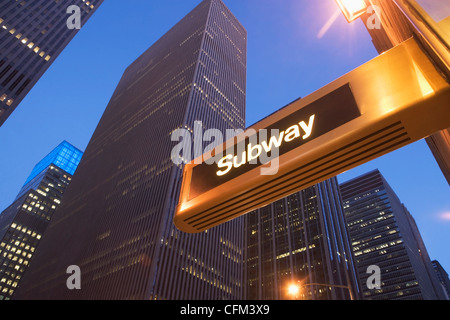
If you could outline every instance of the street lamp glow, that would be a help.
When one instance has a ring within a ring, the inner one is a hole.
[[[295,284],[291,284],[288,289],[289,294],[293,296],[296,296],[299,292],[299,286]]]
[[[365,0],[336,0],[337,3],[341,10],[344,14],[346,18],[349,23],[355,20],[361,16],[362,14],[366,12],[367,6]]]

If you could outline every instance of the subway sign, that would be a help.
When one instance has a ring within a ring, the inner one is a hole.
[[[450,86],[431,62],[414,39],[410,39],[304,98],[294,102],[255,124],[240,134],[193,161],[185,165],[179,201],[174,219],[175,225],[184,232],[195,233],[207,230],[269,204],[286,196],[311,186],[441,130],[450,127]]]
[[[228,182],[248,172],[266,164],[310,141],[360,116],[361,114],[351,91],[350,85],[348,83],[306,106],[294,112],[287,117],[280,120],[257,132],[253,132],[243,140],[238,143],[234,143],[231,148],[226,149],[225,156],[220,159],[217,164],[211,165],[204,162],[193,168],[189,200]],[[275,173],[279,164],[273,163]],[[266,175],[273,175],[269,171]]]

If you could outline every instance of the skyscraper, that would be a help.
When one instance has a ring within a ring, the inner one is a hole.
[[[45,169],[52,165],[53,165],[63,170],[70,175],[73,176],[81,160],[83,153],[78,149],[66,141],[64,141],[54,149],[35,166],[25,182],[16,199],[20,197],[30,189],[37,189],[42,180],[42,176],[46,174]]]
[[[422,299],[442,299],[442,290],[437,283],[437,279],[431,270],[431,263],[416,225],[413,219],[390,186],[377,169],[340,185],[346,220],[358,276],[359,278],[364,299],[390,300],[403,299],[413,300]],[[377,266],[381,272],[380,276],[381,284],[380,288],[368,288],[367,281],[373,273],[367,271],[370,266]]]
[[[446,295],[447,300],[450,300],[450,280],[448,274],[442,266],[437,260],[433,260],[432,263],[434,269],[437,274],[438,278],[444,289],[444,291]]]
[[[183,165],[174,165],[170,152],[176,144],[171,139],[171,134],[181,127],[193,133],[196,121],[201,121],[202,129],[215,128],[222,130],[244,128],[246,77],[246,31],[221,0],[204,0],[127,68],[115,91],[89,144],[61,208],[57,211],[31,271],[17,295],[21,299],[238,299],[242,297],[242,261],[243,227],[241,218],[198,235],[185,234],[175,228],[172,221],[179,194]],[[66,268],[71,265],[79,265],[81,272],[82,290],[68,290]]]
[[[246,226],[245,259],[246,263],[246,299],[281,300],[291,299],[314,300],[329,300],[357,298],[359,291],[346,230],[339,190],[336,178],[333,178],[296,193],[245,216]],[[298,285],[300,289],[298,296],[292,297],[288,290],[291,284]],[[342,288],[337,286],[348,286],[348,288]]]
[[[68,27],[67,20],[71,18],[71,10],[67,13],[69,6],[77,5],[80,10],[80,26],[84,25],[104,0],[69,0],[49,1],[45,0],[23,1],[11,1],[5,0],[0,2],[0,126],[2,125],[75,35],[79,29]]]
[[[82,156],[82,152],[70,144],[64,141],[39,163],[33,170],[13,204],[0,214],[0,299],[10,299],[13,295],[27,269],[54,212],[61,202],[62,197]]]

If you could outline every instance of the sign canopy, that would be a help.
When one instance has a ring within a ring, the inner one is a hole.
[[[311,186],[441,130],[450,127],[450,86],[413,38],[372,60],[306,97],[296,101],[257,123],[243,133],[195,160],[185,165],[181,192],[174,222],[180,230],[190,233],[202,232],[278,200],[288,195]]]

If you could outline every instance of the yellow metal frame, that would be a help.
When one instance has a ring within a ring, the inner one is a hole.
[[[264,176],[260,174],[260,166],[190,200],[189,193],[193,169],[198,162],[194,161],[185,166],[179,202],[173,223],[181,230],[190,233],[201,232],[264,206],[295,192],[337,175],[359,165],[444,129],[450,127],[450,86],[432,64],[415,39],[411,38],[398,46],[379,56],[306,97],[293,103],[254,125],[251,129],[259,130],[267,127],[339,88],[349,83],[360,111],[361,116],[279,157],[279,172],[272,176]],[[225,148],[225,144],[215,148],[218,154]],[[238,141],[245,139],[245,133],[237,137]]]

